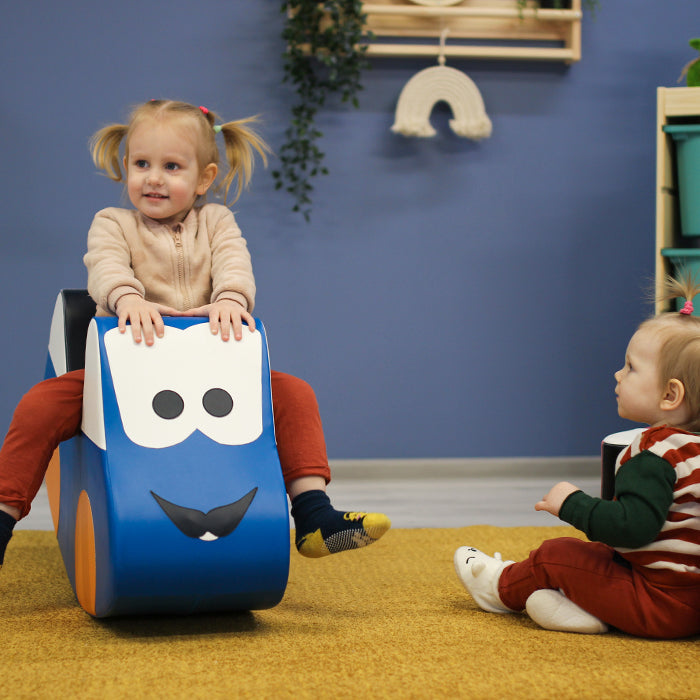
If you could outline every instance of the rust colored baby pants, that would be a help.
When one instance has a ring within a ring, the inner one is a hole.
[[[687,574],[661,569],[649,569],[642,572],[628,563],[611,547],[605,544],[580,540],[576,538],[557,538],[545,541],[539,548],[532,551],[527,559],[504,568],[499,579],[498,592],[503,604],[512,610],[523,610],[528,597],[535,591],[541,589],[560,589],[571,601],[606,623],[633,635],[650,638],[680,638],[700,633],[700,574]]]

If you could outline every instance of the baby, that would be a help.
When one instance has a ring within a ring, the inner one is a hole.
[[[586,633],[604,633],[611,626],[634,635],[651,638],[679,638],[700,633],[700,437],[696,434],[700,429],[700,318],[693,316],[692,300],[700,287],[688,278],[681,280],[667,279],[668,298],[683,297],[687,300],[680,312],[665,313],[642,323],[629,341],[624,366],[615,373],[619,416],[649,425],[617,459],[614,501],[590,497],[568,482],[557,483],[535,506],[582,530],[591,541],[566,537],[546,541],[522,562],[502,561],[498,554],[493,558],[471,547],[460,547],[453,556],[457,575],[478,605],[487,612],[510,613],[525,610],[534,621],[545,629]]]

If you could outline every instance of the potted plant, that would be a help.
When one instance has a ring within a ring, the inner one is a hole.
[[[310,217],[312,185],[310,181],[319,174],[327,174],[328,170],[323,164],[324,155],[317,143],[323,135],[315,125],[316,114],[331,93],[339,95],[341,101],[357,107],[361,72],[369,65],[366,56],[368,33],[363,29],[366,22],[361,0],[283,0],[281,9],[286,16],[283,36],[286,46],[284,57],[284,81],[293,85],[297,99],[291,110],[291,122],[285,133],[286,141],[279,150],[280,168],[272,172],[277,189],[285,189],[294,199],[293,211],[301,212],[307,221]]]
[[[685,65],[678,80],[680,82],[685,78],[687,87],[700,87],[700,56],[696,56],[695,58]],[[694,38],[689,41],[689,45],[700,52],[700,38]]]

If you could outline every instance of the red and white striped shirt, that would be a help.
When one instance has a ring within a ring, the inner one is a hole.
[[[646,450],[667,461],[676,472],[676,480],[673,491],[673,499],[664,524],[655,540],[644,546],[632,549],[615,547],[631,564],[656,569],[668,569],[679,572],[700,573],[700,436],[667,426],[648,429],[640,434],[618,458],[616,469]]]

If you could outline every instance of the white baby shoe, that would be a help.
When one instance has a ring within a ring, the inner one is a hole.
[[[561,591],[552,589],[542,589],[536,591],[529,596],[526,602],[526,610],[531,619],[544,628],[550,630],[572,632],[587,634],[601,634],[607,632],[608,628],[606,624],[567,598]]]
[[[509,561],[502,561],[500,553],[496,553],[493,558],[472,547],[463,546],[456,550],[454,557],[455,570],[462,583],[479,606],[486,611],[497,613],[510,613],[514,612],[502,603],[498,594],[498,584],[501,573],[506,566],[515,562]]]

